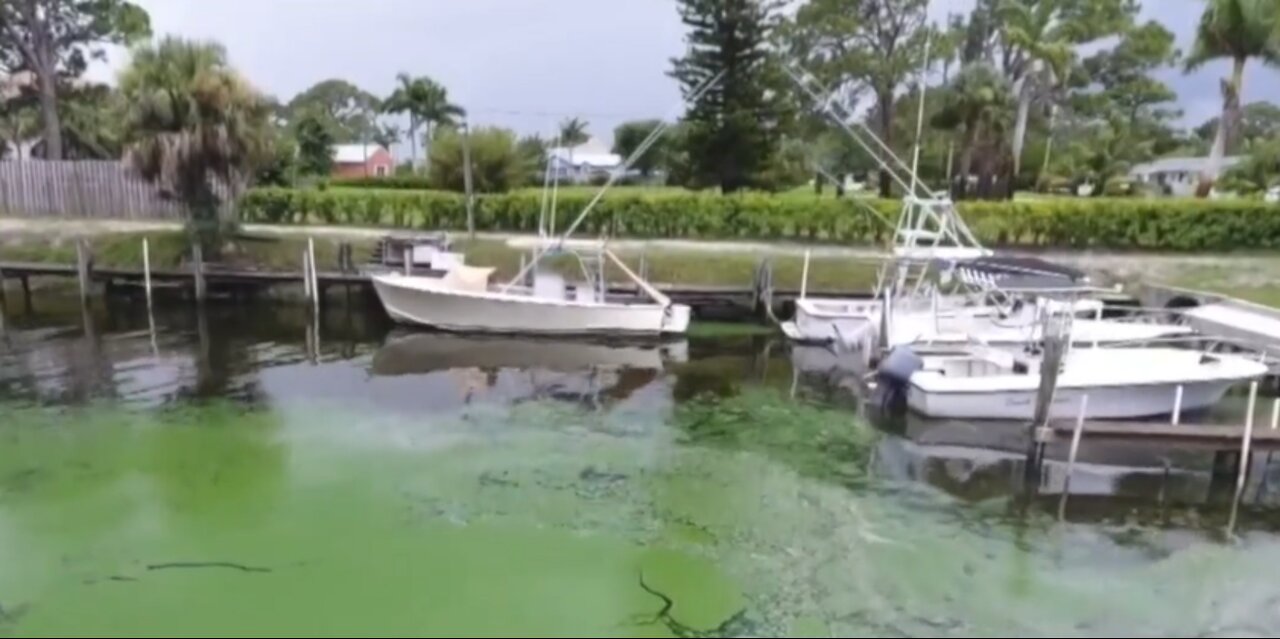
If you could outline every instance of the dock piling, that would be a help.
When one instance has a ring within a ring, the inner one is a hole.
[[[313,238],[308,238],[308,262],[310,267],[309,273],[313,295],[314,312],[318,316],[320,311],[321,299],[321,292],[318,279],[315,252],[315,244]]]
[[[806,299],[810,268],[811,255],[811,251],[807,249],[805,250],[802,271],[802,278],[800,288],[799,299],[802,300]]]
[[[203,259],[203,251],[201,243],[197,241],[192,245],[193,257],[193,273],[195,285],[195,294],[197,303],[202,304],[206,301],[207,290]]]
[[[413,256],[413,252],[412,247],[406,246],[403,251],[403,260],[404,276],[412,276]]]
[[[145,236],[142,241],[142,246],[144,273],[144,284],[148,313],[150,314],[153,308],[153,296],[151,270],[151,266],[149,254],[149,240]]]
[[[1242,440],[1237,483],[1237,496],[1243,493],[1250,463],[1250,451],[1252,440],[1252,434],[1255,418],[1254,414],[1258,390],[1258,382],[1251,383],[1245,426],[1245,431]]]
[[[30,315],[33,311],[32,299],[28,276],[24,275],[20,277],[21,286],[23,291],[25,312]]]
[[[1273,403],[1270,426],[1271,430],[1277,430],[1280,426],[1280,399],[1276,399]]]
[[[302,276],[304,287],[304,299],[306,302],[310,302],[312,297],[311,280],[309,270],[309,256],[307,251],[303,249],[302,256]]]
[[[76,241],[77,265],[77,275],[79,286],[81,304],[87,304],[89,300],[91,283],[91,260],[89,248],[86,240],[82,238]]]
[[[1179,384],[1176,388],[1175,393],[1174,409],[1173,410],[1171,424],[1175,426],[1180,425],[1180,420],[1184,394],[1184,386]]]
[[[1087,410],[1089,398],[1087,394],[1081,397],[1080,408],[1069,451],[1068,463],[1066,481],[1069,483],[1077,456],[1086,420]]]

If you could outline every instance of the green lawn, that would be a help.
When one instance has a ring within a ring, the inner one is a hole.
[[[713,286],[751,286],[760,257],[749,250],[710,251],[667,248],[644,251],[650,281],[662,285]],[[142,266],[142,238],[149,238],[152,264],[155,269],[181,268],[190,263],[190,248],[185,234],[179,231],[144,233],[106,233],[88,238],[96,265],[117,267]],[[226,243],[219,259],[206,258],[208,262],[271,271],[299,271],[308,242],[302,237],[241,235]],[[876,273],[875,266],[842,258],[814,258],[811,263],[809,288],[813,291],[854,291],[871,289]],[[0,240],[0,261],[73,264],[77,258],[74,243],[64,237],[52,238],[41,235],[21,235]],[[508,246],[504,241],[484,239],[471,241],[463,239],[455,243],[455,250],[465,253],[468,264],[496,267],[496,279],[511,278],[518,274],[522,258],[529,259],[532,252]],[[802,256],[773,256],[772,261],[776,289],[798,289],[804,264]],[[316,260],[322,270],[336,269],[341,237],[325,236],[316,239]],[[575,280],[582,279],[582,264],[571,253],[546,258],[545,265]],[[350,237],[357,263],[368,259],[377,240]],[[619,248],[615,251],[634,271],[640,270],[641,252]],[[624,283],[629,281],[621,270],[610,264],[606,272],[611,282]]]

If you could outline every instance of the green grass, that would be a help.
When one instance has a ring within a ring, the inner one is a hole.
[[[702,251],[674,249],[651,249],[644,251],[650,281],[662,285],[709,286],[751,286],[761,256],[749,251]],[[142,267],[142,238],[149,238],[152,267],[158,270],[183,268],[190,264],[190,245],[183,231],[103,234],[88,238],[96,266]],[[206,261],[246,269],[288,272],[299,271],[308,240],[302,237],[238,235],[226,244],[219,259]],[[809,289],[813,291],[844,291],[870,289],[876,275],[875,266],[841,258],[814,258],[811,263]],[[70,239],[25,235],[0,241],[0,261],[74,264],[76,259],[75,245]],[[509,247],[504,241],[479,239],[458,241],[454,249],[465,253],[468,264],[496,267],[495,279],[513,278],[518,272],[523,259],[532,256],[529,250]],[[801,256],[773,256],[774,286],[779,289],[799,288],[803,264]],[[316,260],[322,270],[336,268],[341,238],[325,237],[316,239]],[[575,255],[565,254],[547,257],[543,264],[573,280],[582,280],[582,266]],[[350,239],[357,262],[366,260],[376,243],[376,239]],[[640,271],[641,251],[620,249],[614,250],[632,270]],[[610,282],[626,284],[630,280],[612,264],[606,270]]]
[[[191,245],[187,235],[180,231],[139,233],[108,233],[87,238],[95,265],[107,267],[141,267],[143,263],[143,238],[148,239],[152,267],[157,270],[184,268],[191,263]],[[228,241],[218,259],[207,258],[208,262],[269,271],[301,271],[302,256],[307,247],[307,239],[299,237],[288,237],[240,235]],[[63,237],[48,237],[32,235],[24,235],[0,241],[0,261],[72,264],[77,260],[74,240]],[[339,240],[323,238],[316,240],[316,260],[321,269],[336,268],[338,261]],[[356,259],[361,260],[368,255],[374,244],[372,240],[351,240]]]
[[[650,248],[643,252],[648,266],[648,280],[659,285],[712,286],[751,286],[761,256],[749,251],[704,251]],[[869,290],[873,287],[877,272],[875,264],[856,262],[847,258],[823,258],[812,258],[810,267],[809,290],[816,292]],[[496,267],[498,278],[510,278],[518,274],[522,255],[528,257],[531,253],[507,246],[504,242],[495,240],[463,241],[455,244],[455,249],[466,254],[467,264]],[[771,256],[775,289],[799,289],[803,270],[803,256]],[[571,255],[558,255],[545,258],[548,267],[574,279],[581,279],[581,268],[577,258]],[[617,248],[613,251],[634,271],[640,272],[641,251]],[[610,282],[624,283],[629,281],[619,269],[611,265],[607,271]]]

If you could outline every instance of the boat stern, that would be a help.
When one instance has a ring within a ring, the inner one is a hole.
[[[673,304],[665,307],[661,330],[662,334],[683,334],[687,332],[691,319],[692,312],[691,307],[681,304]]]

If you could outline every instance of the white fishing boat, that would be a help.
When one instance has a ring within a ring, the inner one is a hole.
[[[689,306],[676,304],[637,277],[633,280],[651,295],[652,302],[612,301],[597,287],[567,285],[563,279],[548,273],[535,274],[534,287],[490,284],[493,269],[459,265],[438,278],[389,274],[373,276],[374,289],[387,312],[395,321],[443,330],[466,332],[568,335],[645,335],[682,334],[687,331],[691,316]]]
[[[856,349],[877,342],[890,347],[901,344],[978,342],[995,345],[1020,345],[1036,338],[1035,319],[1021,312],[1022,304],[1041,308],[1037,289],[1083,288],[1088,280],[1082,272],[1034,258],[998,256],[980,243],[946,194],[930,190],[917,172],[925,97],[922,91],[917,122],[915,156],[910,167],[803,68],[787,67],[797,86],[858,144],[906,194],[896,224],[884,219],[878,211],[866,206],[867,213],[893,229],[891,247],[871,299],[807,299],[808,255],[793,319],[781,328],[792,341],[833,346],[840,350]],[[1103,304],[1098,300],[1081,300],[1054,310],[1061,314],[1083,315],[1073,326],[1070,341],[1077,344],[1115,344],[1186,335],[1193,329],[1178,325],[1102,318]]]
[[[1244,356],[1206,353],[1187,349],[1153,347],[1149,348],[1103,348],[1073,349],[1064,356],[1048,413],[1049,419],[1070,419],[1078,417],[1083,406],[1089,419],[1134,419],[1207,409],[1218,403],[1232,386],[1260,378],[1268,372],[1264,364]],[[919,353],[919,367],[905,379],[907,402],[912,410],[930,418],[1004,420],[1033,420],[1041,381],[1039,358],[996,349],[971,347],[963,349]]]
[[[389,273],[371,277],[377,294],[389,316],[399,322],[449,331],[546,335],[631,335],[652,336],[686,333],[691,319],[691,308],[675,303],[634,272],[601,241],[594,255],[588,256],[567,248],[565,244],[619,177],[623,175],[664,135],[669,117],[648,135],[561,234],[556,236],[554,227],[557,181],[547,184],[537,249],[512,279],[503,284],[490,282],[495,269],[453,263],[439,276],[422,277]],[[538,269],[542,259],[551,254],[572,254],[578,258],[586,282],[570,285],[558,274]],[[649,299],[637,301],[634,296],[610,297],[607,270],[611,263]],[[692,102],[721,80],[721,73],[706,80],[685,99]],[[548,165],[546,179],[550,180],[553,173]]]

